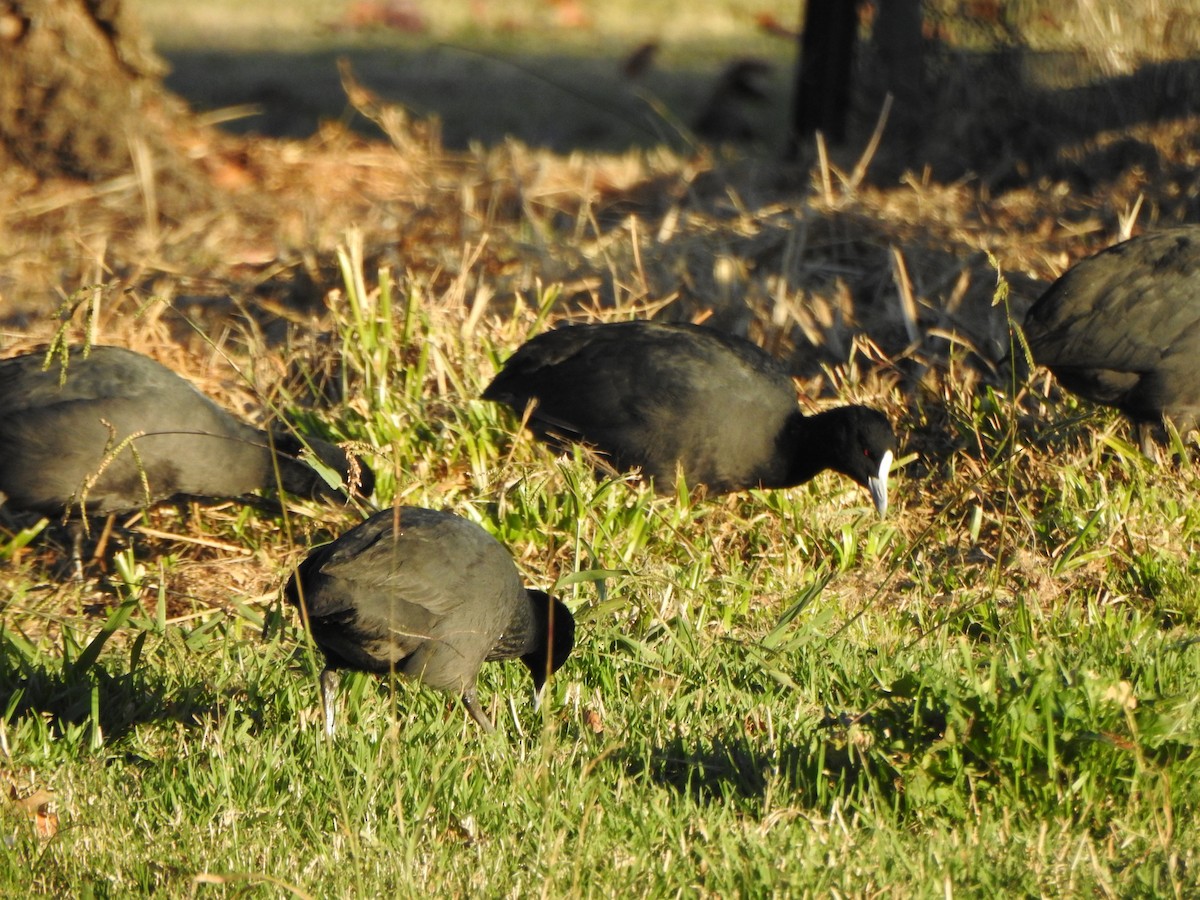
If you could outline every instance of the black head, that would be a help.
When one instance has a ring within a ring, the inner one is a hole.
[[[882,516],[886,513],[888,502],[888,474],[898,448],[897,438],[888,419],[879,411],[863,406],[847,406],[820,414],[826,421],[830,467],[846,475],[869,490],[878,513]]]
[[[313,467],[299,458],[306,449],[323,464],[337,473],[344,485],[353,486],[356,496],[369,497],[374,491],[374,475],[370,468],[358,457],[351,457],[341,447],[308,436],[302,440],[290,432],[276,431],[271,436],[280,464],[280,472],[283,489],[291,493],[313,499],[346,500],[345,493],[330,486]]]
[[[569,609],[559,600],[539,590],[526,590],[534,611],[536,632],[539,637],[534,649],[520,658],[527,667],[533,679],[535,691],[535,702],[539,699],[548,675],[560,669],[566,661],[574,646],[575,621]]]
[[[755,58],[746,58],[735,61],[727,66],[721,77],[721,84],[734,95],[753,101],[765,101],[768,96],[764,82],[771,76],[773,67],[764,60]]]

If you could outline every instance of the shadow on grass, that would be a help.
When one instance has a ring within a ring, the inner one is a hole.
[[[895,805],[903,800],[902,761],[944,739],[947,721],[936,709],[914,717],[912,709],[894,710],[886,707],[875,714],[830,716],[796,742],[782,741],[775,749],[767,748],[767,737],[741,732],[725,732],[693,742],[678,737],[638,758],[631,754],[622,761],[627,773],[666,787],[701,803],[765,797],[769,791],[780,788],[799,797],[805,805],[825,806],[835,799]],[[906,751],[897,756],[881,745],[880,737],[886,735],[892,745],[904,744]]]
[[[0,709],[9,728],[15,727],[23,719],[37,717],[54,737],[82,736],[96,743],[116,741],[138,724],[161,721],[174,721],[190,726],[196,724],[217,706],[211,690],[201,683],[170,684],[158,683],[143,669],[115,674],[99,663],[81,665],[58,658],[34,659],[25,646],[6,632],[0,631]]]
[[[236,133],[303,139],[317,132],[322,121],[340,120],[365,134],[380,137],[379,128],[351,110],[338,71],[338,59],[347,59],[357,79],[386,103],[403,106],[419,118],[437,116],[445,147],[462,151],[477,141],[492,146],[512,137],[530,145],[565,153],[582,149],[620,152],[630,148],[669,145],[683,150],[691,139],[688,124],[700,120],[720,81],[719,69],[655,70],[635,81],[622,75],[621,59],[564,55],[552,52],[534,56],[487,53],[436,43],[426,47],[373,49],[342,45],[309,52],[261,52],[164,50],[172,68],[165,84],[200,111],[250,105],[243,116],[224,123],[223,128]],[[771,98],[736,98],[734,112],[747,124],[745,133],[773,145],[782,145],[784,121],[775,112],[785,101],[789,73],[785,65],[768,72],[764,88]]]
[[[1143,788],[1138,778],[1157,767],[1167,768],[1195,755],[1195,739],[1179,723],[1189,718],[1196,703],[1190,695],[1148,698],[1138,707],[1135,726],[1130,728],[1123,711],[1107,701],[1089,705],[1085,685],[1072,692],[1059,673],[1048,671],[1031,677],[999,678],[992,688],[924,684],[914,676],[901,679],[865,713],[829,715],[815,727],[771,740],[766,734],[728,730],[692,739],[679,738],[614,760],[629,775],[670,790],[699,803],[753,801],[784,792],[797,805],[826,811],[839,803],[908,817],[935,808],[941,816],[966,819],[978,803],[1031,805],[1072,815],[1094,827],[1104,827],[1114,812]]]
[[[762,799],[781,790],[795,798],[796,805],[821,809],[840,801],[862,806],[905,809],[908,786],[882,757],[821,733],[806,744],[788,744],[776,750],[764,749],[756,739],[742,735],[725,734],[692,746],[680,738],[650,751],[648,758],[625,759],[627,774],[639,776],[701,804]],[[954,796],[947,790],[943,805]]]
[[[462,150],[477,142],[492,146],[513,137],[528,145],[564,152],[579,150],[614,151],[668,145],[684,150],[696,139],[692,129],[719,95],[722,62],[702,53],[695,68],[651,68],[634,79],[624,74],[624,54],[584,56],[553,52],[491,52],[443,44],[367,48],[336,42],[322,49],[300,52],[163,49],[172,67],[166,84],[200,111],[249,105],[248,115],[225,123],[234,132],[298,138],[314,134],[322,121],[340,119],[375,136],[379,129],[351,111],[336,67],[345,58],[363,84],[386,103],[401,104],[419,117],[438,116],[445,147]],[[1156,168],[1159,164],[1153,148],[1133,137],[1076,145],[1117,130],[1194,115],[1200,108],[1200,59],[1147,63],[1130,73],[1106,76],[1081,54],[1036,51],[1018,46],[973,53],[934,42],[927,48],[925,94],[910,108],[894,108],[885,140],[867,180],[889,185],[908,168],[926,162],[935,181],[950,182],[972,173],[999,190],[1054,177],[1088,190],[1134,167]],[[775,56],[756,97],[735,97],[727,112],[744,124],[736,133],[777,156],[786,144],[792,85],[790,46]],[[871,136],[888,86],[867,57],[860,67],[846,150],[856,158]],[[730,47],[723,61],[738,59],[738,48]]]
[[[628,774],[670,789],[700,802],[762,797],[771,778],[782,768],[794,770],[804,763],[807,755],[788,750],[781,754],[764,751],[746,736],[728,734],[711,738],[694,745],[678,737],[661,746],[650,748],[644,757],[628,756],[621,760]]]

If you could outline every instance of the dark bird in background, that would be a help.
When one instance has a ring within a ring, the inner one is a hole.
[[[1200,426],[1200,225],[1149,233],[1115,245],[1079,262],[1049,287],[1025,315],[1024,332],[1034,361],[1048,368],[1065,388],[1089,400],[1118,408],[1135,424],[1143,452],[1153,457],[1154,441],[1165,439],[1164,418],[1170,420],[1182,436]]]
[[[712,493],[795,486],[830,468],[867,487],[881,516],[887,509],[889,471],[898,443],[885,415],[865,406],[847,406],[805,417],[797,407],[794,385],[784,365],[748,341],[700,326],[632,321],[565,327],[539,335],[519,348],[484,392],[485,399],[506,403],[520,416],[533,403],[527,422],[537,437],[559,448],[576,441],[593,446],[618,470],[639,467],[661,492],[671,490],[679,470],[690,488],[703,485]]]
[[[301,563],[284,588],[287,599],[298,608],[326,661],[321,680],[326,733],[333,733],[337,670],[346,669],[382,674],[399,672],[435,688],[460,695],[473,718],[489,733],[495,730],[476,699],[476,681],[482,662],[519,658],[532,674],[537,704],[547,677],[563,665],[574,646],[574,619],[564,604],[541,591],[524,589],[509,552],[480,526],[451,513],[407,506],[381,511],[329,544],[317,548]]]
[[[772,72],[771,64],[761,59],[745,58],[730,62],[722,71],[693,124],[693,130],[698,137],[713,143],[753,141],[760,136],[747,111],[748,105],[764,103],[768,96],[765,86]]]
[[[657,41],[647,41],[637,47],[625,57],[621,65],[621,75],[628,79],[636,79],[642,77],[652,68],[655,59],[661,47]]]
[[[234,498],[279,485],[287,492],[310,498],[345,498],[300,457],[305,448],[365,497],[374,489],[371,470],[336,446],[311,438],[303,440],[282,429],[268,433],[237,419],[175,373],[146,356],[118,347],[94,346],[87,350],[72,347],[64,370],[60,359],[47,366],[45,353],[29,353],[0,361],[0,491],[8,508],[47,515],[100,516],[131,511],[177,497]]]

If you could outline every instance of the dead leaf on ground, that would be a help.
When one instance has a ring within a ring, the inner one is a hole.
[[[43,839],[54,837],[58,828],[58,815],[49,808],[55,799],[54,793],[44,788],[38,788],[26,796],[22,796],[17,784],[9,779],[9,795],[12,806],[25,815],[32,817],[36,834]]]

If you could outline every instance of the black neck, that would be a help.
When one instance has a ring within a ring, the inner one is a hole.
[[[798,411],[791,415],[781,431],[778,441],[786,467],[775,483],[764,482],[764,487],[789,487],[806,482],[824,470],[835,467],[837,463],[837,449],[842,443],[839,425],[842,417],[841,408],[807,416]]]

